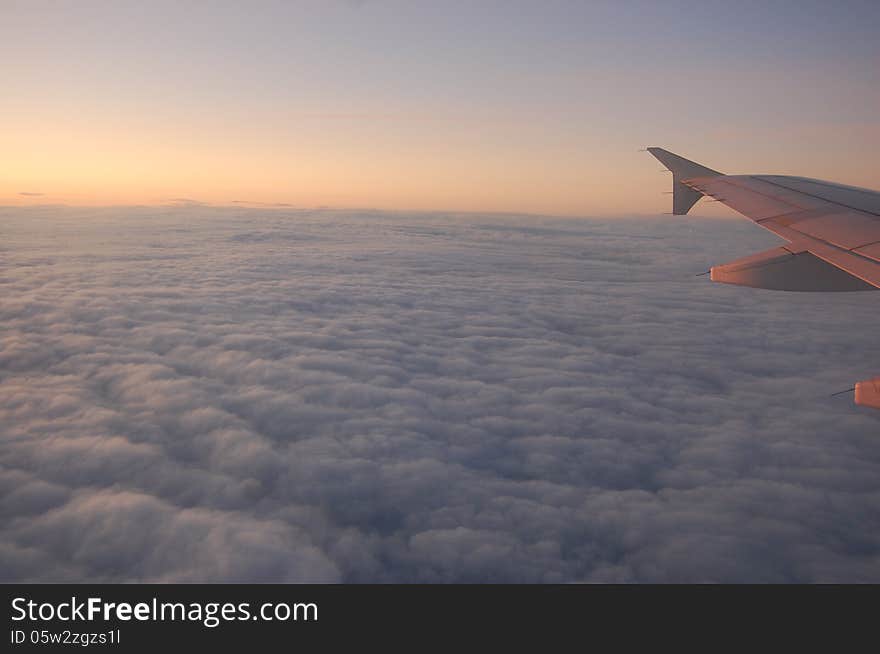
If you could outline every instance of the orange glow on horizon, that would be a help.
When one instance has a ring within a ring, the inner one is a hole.
[[[256,205],[328,206],[336,208],[368,207],[393,210],[436,210],[529,213],[557,215],[616,215],[666,212],[668,179],[650,157],[627,144],[600,142],[591,145],[587,134],[573,144],[543,143],[533,134],[521,134],[517,144],[512,124],[496,128],[479,141],[472,134],[452,134],[446,129],[417,131],[395,129],[392,124],[364,139],[358,120],[344,128],[309,123],[273,138],[261,129],[232,138],[230,131],[209,126],[182,133],[179,128],[103,131],[73,123],[46,128],[42,123],[19,124],[5,134],[5,155],[0,166],[0,205],[58,204],[95,205],[165,204],[178,197],[211,204],[252,203]],[[726,136],[720,133],[713,158],[701,155],[702,148],[662,144],[727,172],[778,172],[818,177],[863,186],[876,186],[873,169],[860,157],[851,157],[844,166],[825,161],[814,170],[803,159],[786,168],[782,154],[770,158],[776,165],[758,169],[731,170],[727,160],[761,160],[761,152],[724,151]],[[700,213],[726,213],[704,205]]]
[[[207,12],[195,5],[171,3],[159,8],[138,3],[33,3],[11,7],[0,24],[4,95],[0,108],[0,204],[66,203],[80,205],[163,204],[175,197],[222,205],[235,201],[287,205],[578,215],[657,214],[667,210],[668,179],[642,147],[661,146],[723,172],[799,174],[870,188],[880,187],[875,153],[880,150],[876,61],[864,40],[844,39],[831,51],[812,51],[810,40],[796,41],[805,50],[776,53],[773,67],[763,66],[771,42],[755,36],[746,49],[741,29],[735,32],[738,56],[733,59],[720,41],[677,20],[666,29],[681,28],[681,37],[658,31],[653,20],[630,26],[637,32],[606,30],[585,17],[606,11],[588,2],[552,9],[536,4],[519,17],[521,32],[511,32],[489,14],[472,26],[441,4],[415,3],[358,9],[342,3],[280,3],[261,13],[232,2]],[[650,2],[643,12],[662,11]],[[657,54],[674,42],[666,58]],[[691,54],[701,42],[700,58]]]

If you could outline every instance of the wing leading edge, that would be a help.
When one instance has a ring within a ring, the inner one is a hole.
[[[880,192],[800,177],[769,175],[725,175],[661,148],[652,147],[647,150],[673,173],[673,215],[684,215],[705,195],[728,206],[787,241],[786,245],[711,268],[711,279],[718,282],[776,290],[801,291],[844,291],[877,290],[880,286]],[[880,408],[880,377],[855,384],[855,403]]]

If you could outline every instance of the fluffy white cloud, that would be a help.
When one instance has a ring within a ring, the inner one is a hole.
[[[0,208],[0,433],[0,579],[13,580],[357,581],[880,581],[880,416],[828,394],[879,370],[875,331],[878,301],[874,294],[784,294],[714,285],[692,274],[771,244],[773,239],[748,223],[683,219],[559,220],[512,216],[417,215],[182,206],[162,209]]]

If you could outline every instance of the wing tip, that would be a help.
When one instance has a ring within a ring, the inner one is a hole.
[[[651,146],[645,149],[664,165],[673,175],[673,215],[685,215],[704,194],[683,184],[682,180],[698,177],[704,177],[721,176],[721,173],[684,158],[663,148]]]
[[[696,177],[720,176],[724,174],[712,169],[660,147],[652,146],[645,149],[656,158],[679,179],[686,179]]]

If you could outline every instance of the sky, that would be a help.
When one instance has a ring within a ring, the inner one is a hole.
[[[724,172],[797,174],[878,188],[877,154],[880,144],[880,44],[876,37],[880,6],[875,2],[752,1],[478,2],[327,1],[315,2],[156,2],[0,0],[0,148],[0,205],[157,205],[179,198],[223,205],[242,202],[317,207],[522,212],[576,216],[663,212],[668,179],[640,148],[659,145]]]
[[[784,293],[719,285],[694,275],[708,266],[769,247],[777,239],[748,222],[675,217],[582,219],[508,215],[269,209],[195,206],[106,208],[0,207],[0,581],[123,582],[880,582],[880,415],[832,393],[877,373],[877,331],[850,327],[877,324],[875,293]]]

